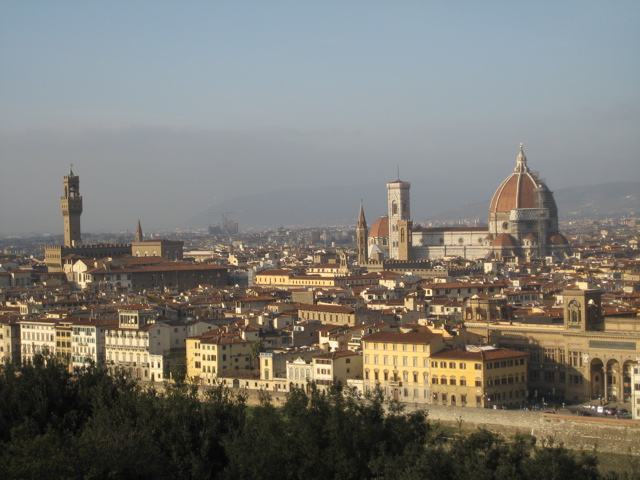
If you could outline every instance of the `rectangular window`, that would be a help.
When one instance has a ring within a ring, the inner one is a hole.
[[[482,364],[480,363],[475,363],[474,368],[475,366],[475,370],[482,370]]]
[[[571,366],[576,367],[581,367],[583,366],[582,359],[582,353],[578,351],[570,351],[569,354],[569,361]]]

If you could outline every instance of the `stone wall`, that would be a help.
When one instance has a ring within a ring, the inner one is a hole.
[[[464,431],[472,431],[481,427],[509,438],[517,433],[529,434],[536,437],[538,446],[553,439],[554,444],[562,444],[569,449],[591,451],[595,449],[600,452],[640,456],[640,422],[629,420],[621,420],[598,417],[587,417],[519,410],[500,410],[428,405],[425,409],[431,422],[460,428]],[[284,404],[287,395],[283,393],[268,392],[271,396],[272,402],[276,407]],[[258,391],[246,391],[249,395],[248,402],[252,404],[258,404]],[[411,410],[424,407],[414,404],[406,403],[406,409]]]
[[[431,421],[462,428],[467,431],[481,427],[508,437],[518,433],[529,434],[536,437],[538,445],[552,438],[556,444],[561,443],[569,449],[605,452],[640,456],[640,422],[629,420],[621,420],[598,417],[588,417],[518,410],[504,410],[482,409],[428,405],[428,417]],[[409,404],[408,409],[417,407]]]

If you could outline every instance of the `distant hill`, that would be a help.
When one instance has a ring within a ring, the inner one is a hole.
[[[594,185],[568,187],[554,191],[554,195],[559,211],[560,220],[572,220],[588,218],[596,219],[598,218],[630,216],[640,216],[640,182],[614,182]],[[440,211],[426,217],[423,221],[458,221],[469,219],[480,218],[483,223],[487,222],[489,198],[487,201],[471,203]]]
[[[294,227],[337,225],[350,225],[356,222],[360,200],[363,199],[369,227],[387,210],[385,188],[378,185],[362,185],[347,187],[297,188],[259,194],[248,194],[218,204],[185,220],[181,225],[203,227],[220,224],[223,215],[239,223],[240,229],[277,227],[281,226]],[[626,215],[640,216],[640,182],[616,182],[595,185],[570,187],[556,190],[554,194],[562,220],[586,218],[620,217]],[[431,185],[425,189],[412,191],[412,216],[416,222],[425,223],[433,221],[452,222],[479,220],[482,224],[486,224],[490,197],[480,201],[469,201],[479,196],[478,192],[453,192],[445,185]]]

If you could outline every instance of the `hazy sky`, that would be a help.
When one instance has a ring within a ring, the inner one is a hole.
[[[380,191],[360,193],[361,198],[385,194],[384,183],[396,179],[396,166],[415,191],[446,182],[456,191],[478,191],[489,200],[495,188],[514,167],[520,141],[524,143],[530,166],[542,174],[551,188],[623,180],[640,180],[640,2],[634,1],[268,1],[3,1],[0,5],[0,234],[63,231],[59,200],[70,162],[80,177],[84,206],[82,231],[133,229],[139,217],[146,228],[172,227],[181,220],[229,198],[287,188],[380,184]],[[429,206],[412,205],[412,213],[419,218]]]

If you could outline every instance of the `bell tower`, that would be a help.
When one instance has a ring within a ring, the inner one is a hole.
[[[603,291],[595,288],[590,288],[572,288],[563,291],[564,315],[565,328],[583,331],[600,331],[604,330],[605,325],[601,302]]]
[[[63,216],[64,226],[64,246],[69,247],[81,244],[81,238],[80,217],[83,209],[82,204],[82,198],[79,191],[79,177],[75,176],[72,170],[72,164],[68,176],[63,177],[64,196],[61,199],[61,211]]]
[[[362,201],[361,201],[358,221],[356,231],[357,249],[357,253],[358,265],[362,266],[368,263],[368,231]]]
[[[410,183],[402,181],[398,180],[387,184],[388,198],[389,237],[389,253],[391,259],[400,259],[399,246],[400,238],[398,222],[405,220],[410,220]]]

